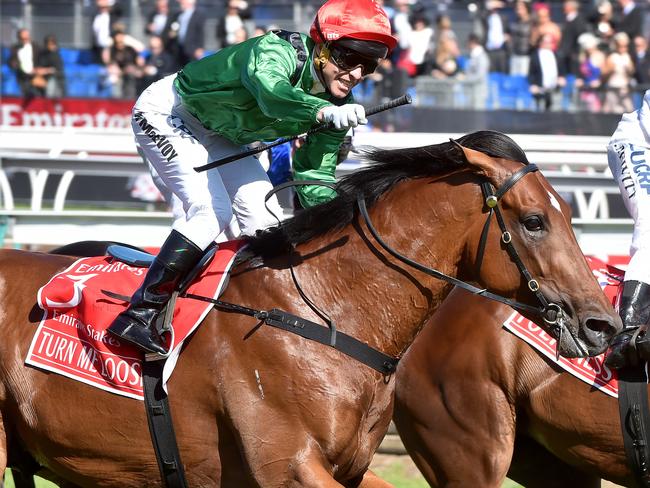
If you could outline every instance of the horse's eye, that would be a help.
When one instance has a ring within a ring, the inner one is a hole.
[[[544,225],[542,219],[538,216],[531,216],[524,219],[523,223],[526,229],[531,232],[539,232],[544,230]]]

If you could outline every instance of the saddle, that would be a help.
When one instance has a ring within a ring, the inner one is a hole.
[[[173,313],[178,297],[186,292],[190,286],[205,267],[212,261],[218,248],[216,244],[208,248],[201,259],[186,277],[180,282],[160,315],[160,318],[155,325],[160,334],[171,331],[171,324]],[[113,258],[130,266],[146,268],[150,267],[155,257],[154,255],[143,250],[119,244],[112,244],[107,247],[106,253]],[[106,295],[129,303],[130,297],[119,295],[107,290],[102,290]],[[229,280],[229,273],[224,276],[224,282],[219,291],[217,297],[221,296],[226,288]]]

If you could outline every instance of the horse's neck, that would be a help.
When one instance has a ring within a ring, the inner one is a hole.
[[[420,272],[397,260],[381,248],[362,221],[359,225],[351,226],[338,233],[329,234],[326,239],[310,243],[301,253],[318,255],[318,250],[333,246],[336,250],[322,253],[315,259],[307,260],[301,268],[300,276],[309,276],[310,283],[318,283],[312,294],[316,293],[322,306],[330,312],[339,329],[388,354],[399,355],[409,346],[427,319],[439,305],[451,289],[451,285]],[[414,260],[452,276],[457,274],[463,246],[460,232],[450,232],[450,221],[459,226],[458,215],[448,206],[438,200],[435,207],[417,201],[417,193],[404,184],[381,202],[371,212],[373,222],[381,238],[394,249]],[[395,210],[396,201],[409,212]],[[335,242],[346,242],[336,249]],[[323,278],[314,280],[315,275]]]

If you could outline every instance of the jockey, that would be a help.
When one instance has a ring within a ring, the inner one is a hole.
[[[630,250],[631,258],[624,278],[623,289],[619,309],[624,328],[612,340],[606,362],[608,366],[616,368],[635,365],[639,362],[650,359],[650,337],[647,332],[650,316],[650,90],[645,93],[641,108],[634,112],[624,114],[608,144],[608,158],[610,168],[618,184],[626,207],[634,221],[634,230]]]
[[[386,13],[372,0],[328,0],[319,10],[308,35],[275,31],[223,49],[212,55],[188,64],[180,71],[149,86],[137,100],[133,110],[132,127],[138,144],[168,190],[182,202],[183,215],[175,215],[172,230],[149,269],[142,285],[134,294],[127,310],[121,313],[107,330],[149,352],[166,354],[164,344],[154,325],[176,285],[198,262],[206,249],[224,229],[234,215],[243,234],[251,235],[275,222],[265,208],[264,197],[272,187],[264,170],[256,158],[248,157],[202,173],[195,172],[193,167],[242,151],[242,146],[258,141],[269,141],[306,132],[316,124],[332,122],[334,128],[313,134],[294,154],[295,177],[333,181],[338,151],[349,128],[367,123],[364,107],[354,103],[351,91],[396,45]],[[298,191],[302,206],[310,206],[332,199],[333,191],[312,185]],[[281,215],[277,200],[274,195],[268,206],[277,215]]]

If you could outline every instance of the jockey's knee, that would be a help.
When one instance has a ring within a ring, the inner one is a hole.
[[[223,206],[219,208],[214,208],[210,205],[192,205],[187,211],[184,219],[177,219],[174,223],[174,228],[202,249],[206,249],[209,244],[215,240],[220,233],[228,227],[233,216],[231,208]]]
[[[262,230],[278,224],[278,221],[281,217],[281,210],[277,210],[273,209],[273,212],[277,215],[278,219],[274,217],[264,208],[262,212],[250,213],[237,213],[237,218],[242,235],[254,236],[257,230]]]
[[[259,181],[246,185],[246,191],[238,193],[233,200],[232,209],[237,219],[242,234],[252,236],[257,230],[261,230],[278,224],[278,219],[282,219],[283,213],[277,199],[276,195],[271,196],[265,206],[264,199],[260,195],[265,196],[272,188],[269,182]]]

